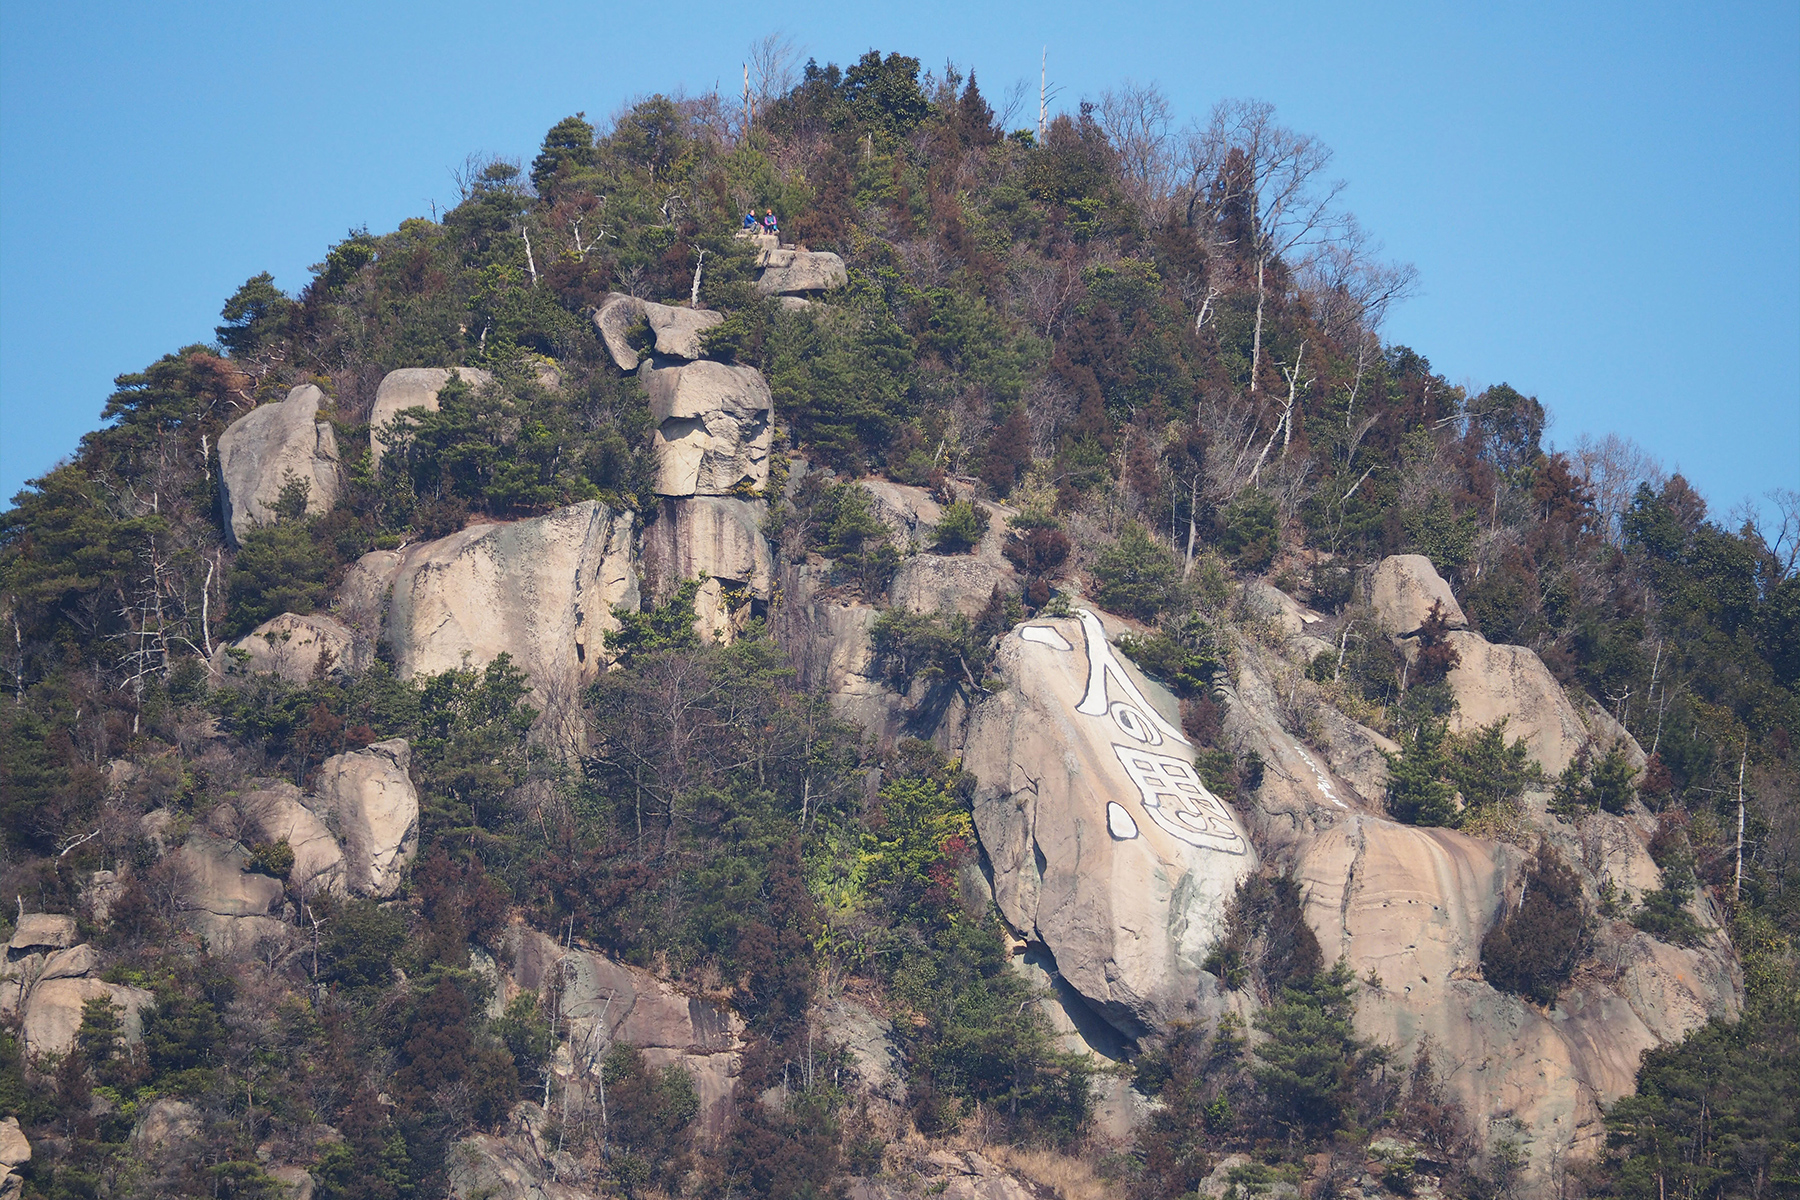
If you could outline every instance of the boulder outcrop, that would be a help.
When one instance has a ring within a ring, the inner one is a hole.
[[[1460,659],[1447,678],[1458,705],[1451,719],[1452,731],[1464,732],[1507,719],[1506,737],[1524,740],[1533,759],[1552,777],[1561,772],[1593,737],[1570,700],[1538,655],[1528,647],[1491,644],[1477,633],[1455,630],[1446,639]],[[1634,766],[1642,766],[1645,758],[1629,735],[1619,728]]]
[[[724,321],[723,313],[715,311],[659,304],[616,292],[610,294],[595,311],[593,318],[597,330],[615,364],[626,373],[638,369],[642,357],[629,343],[629,331],[640,319],[647,322],[654,338],[654,353],[660,356],[695,361],[703,356],[702,333]]]
[[[1214,979],[1201,971],[1201,961],[1223,931],[1225,911],[1237,885],[1257,867],[1257,856],[1236,815],[1207,789],[1194,770],[1194,751],[1174,720],[1148,696],[1158,690],[1111,650],[1099,618],[1084,609],[1076,619],[1030,621],[1002,639],[994,668],[1006,685],[970,714],[963,764],[975,777],[974,822],[992,865],[995,898],[1010,925],[1049,951],[1062,978],[1116,1029],[1132,1038],[1181,1020],[1216,1014],[1221,1003]]]
[[[1416,632],[1424,623],[1434,602],[1440,604],[1440,612],[1452,628],[1467,626],[1467,620],[1448,585],[1439,575],[1428,557],[1421,555],[1396,555],[1384,559],[1372,572],[1368,581],[1368,598],[1379,628],[1390,635],[1407,636]]]
[[[44,979],[28,989],[22,1000],[21,1030],[24,1047],[30,1054],[65,1054],[72,1048],[83,1020],[83,1006],[92,999],[106,999],[119,1007],[121,1033],[127,1043],[138,1043],[142,1037],[142,1011],[153,1004],[154,997],[149,991],[131,986],[111,984],[85,975]]]
[[[568,950],[543,934],[516,925],[510,933],[514,985],[525,992],[541,994],[547,987],[560,992],[558,1009],[570,1026],[568,1044],[576,1053],[565,1065],[572,1079],[585,1090],[609,1046],[623,1041],[637,1047],[654,1069],[677,1063],[691,1074],[700,1106],[698,1118],[704,1137],[715,1139],[723,1134],[729,1117],[731,1092],[741,1065],[744,1022],[725,1006],[683,993],[650,972],[620,964],[603,955],[580,949]]]
[[[381,607],[383,635],[402,678],[468,666],[483,667],[503,652],[531,678],[535,704],[561,737],[579,739],[578,691],[596,676],[606,659],[602,633],[619,628],[611,610],[638,607],[638,584],[631,553],[634,517],[590,500],[529,521],[474,525],[446,538],[414,546],[395,558],[366,556],[354,572],[357,603]]]
[[[73,944],[76,932],[76,919],[66,914],[38,913],[26,913],[19,917],[14,933],[8,944],[8,958],[15,958],[26,952],[65,949]]]
[[[264,787],[244,794],[236,804],[249,830],[258,841],[273,844],[286,841],[294,856],[287,883],[302,898],[325,890],[344,895],[344,851],[320,815],[309,806],[299,788],[285,781],[274,781]]]
[[[418,407],[435,413],[439,408],[438,395],[454,373],[478,391],[492,383],[492,374],[479,368],[461,367],[457,368],[407,368],[389,372],[378,387],[369,422],[371,446],[371,466],[377,468],[387,449],[383,436],[384,429],[403,411]]]
[[[764,247],[757,260],[762,269],[756,286],[764,295],[794,295],[841,288],[848,283],[847,270],[841,257],[835,253]]]
[[[343,671],[358,666],[353,631],[335,618],[325,614],[299,615],[287,612],[261,624],[247,636],[217,648],[210,665],[215,679],[237,674],[270,673],[296,684],[306,684],[318,669]]]
[[[393,739],[326,759],[317,772],[315,787],[321,802],[327,807],[342,838],[342,860],[345,885],[354,895],[390,897],[401,885],[405,869],[417,852],[419,832],[419,800],[409,775],[410,747],[406,739]]]
[[[655,442],[659,463],[656,491],[663,496],[731,495],[762,487],[767,482],[772,434],[772,397],[767,383],[756,369],[705,361],[673,366],[643,365],[639,374],[649,398],[652,417],[657,423]]]
[[[32,1152],[30,1144],[22,1130],[17,1116],[9,1116],[0,1121],[0,1167],[9,1170],[31,1160]]]
[[[340,489],[339,453],[331,424],[316,420],[324,395],[316,385],[308,384],[293,388],[283,401],[261,406],[233,422],[219,437],[222,517],[234,546],[257,525],[273,521],[275,506],[290,476],[307,484],[307,514],[323,513],[335,503]]]
[[[686,580],[706,577],[695,598],[696,627],[702,639],[730,640],[742,620],[764,610],[773,593],[774,560],[760,527],[768,509],[765,501],[713,496],[662,499],[657,519],[646,528],[641,555],[652,599],[661,604]]]
[[[281,916],[286,892],[281,880],[248,869],[251,858],[240,843],[208,833],[196,833],[175,854],[183,881],[187,923],[205,941],[212,953],[228,956],[250,954],[260,939],[283,940],[289,931]]]

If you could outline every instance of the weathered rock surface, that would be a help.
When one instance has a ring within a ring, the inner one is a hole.
[[[327,891],[345,894],[344,852],[322,818],[309,806],[300,790],[287,781],[274,781],[264,787],[244,794],[236,804],[254,838],[271,844],[286,841],[294,853],[294,861],[287,882],[300,897]]]
[[[841,257],[834,253],[775,248],[765,248],[759,256],[759,264],[762,268],[756,286],[764,295],[789,295],[841,288],[848,283],[847,271]]]
[[[860,1085],[873,1095],[893,1103],[901,1103],[905,1100],[904,1060],[894,1039],[892,1025],[866,1006],[847,996],[840,996],[820,1004],[817,1009],[817,1033],[830,1041],[844,1045]]]
[[[26,1049],[32,1054],[65,1053],[72,1047],[83,1020],[83,1006],[90,1000],[104,997],[121,1008],[121,1032],[128,1043],[140,1042],[142,1034],[141,1011],[153,1003],[153,995],[144,989],[113,984],[87,977],[64,977],[42,981],[31,989],[24,999],[22,1029]]]
[[[1245,606],[1253,616],[1268,622],[1279,637],[1284,651],[1291,661],[1301,665],[1309,664],[1319,653],[1329,653],[1335,650],[1333,643],[1322,636],[1327,627],[1326,618],[1275,587],[1259,580],[1250,580],[1244,588]]]
[[[1460,660],[1447,678],[1458,705],[1450,726],[1456,733],[1483,727],[1505,717],[1507,738],[1524,739],[1533,757],[1551,777],[1562,771],[1592,736],[1566,694],[1537,654],[1528,647],[1492,644],[1475,632],[1456,631],[1447,638]],[[1643,765],[1643,753],[1622,729],[1617,729],[1635,766]]]
[[[286,893],[281,881],[263,874],[248,871],[249,856],[239,843],[209,834],[197,833],[175,852],[184,883],[184,898],[189,926],[204,939],[213,953],[229,956],[249,954],[261,938],[284,939],[289,929],[280,916]]]
[[[153,1101],[145,1107],[130,1137],[133,1148],[139,1152],[151,1152],[174,1146],[197,1137],[202,1130],[203,1122],[200,1110],[188,1102],[170,1098],[162,1098]]]
[[[1201,971],[1200,962],[1222,932],[1225,909],[1239,882],[1255,869],[1258,858],[1234,813],[1208,791],[1193,770],[1193,749],[1174,721],[1147,697],[1155,688],[1110,649],[1099,619],[1084,610],[1078,619],[1030,621],[1002,640],[994,668],[1007,686],[978,705],[970,718],[963,763],[977,779],[974,808],[977,829],[993,867],[995,897],[1009,924],[1048,949],[1062,978],[1112,1025],[1129,1037],[1217,1011],[1220,1003],[1213,979]]]
[[[26,913],[20,917],[8,947],[9,957],[19,953],[37,950],[56,950],[66,948],[73,944],[76,932],[75,917],[63,914],[39,913]]]
[[[9,1169],[30,1161],[32,1153],[29,1141],[21,1130],[17,1116],[9,1116],[0,1121],[0,1166]]]
[[[946,1200],[1035,1200],[1046,1193],[1026,1184],[1013,1173],[977,1151],[938,1149],[914,1156],[906,1165],[905,1178],[861,1179],[851,1183],[848,1193],[850,1200],[921,1200],[925,1197],[942,1197]]]
[[[695,361],[703,356],[701,334],[723,321],[723,314],[715,311],[660,304],[616,292],[610,294],[595,311],[593,319],[600,336],[614,362],[621,370],[629,372],[639,368],[641,357],[628,341],[629,330],[638,320],[646,320],[654,336],[654,351],[657,355]]]
[[[324,396],[317,386],[309,384],[294,388],[283,401],[259,407],[232,423],[219,437],[218,450],[220,463],[222,516],[233,544],[238,544],[251,529],[274,520],[274,507],[290,474],[308,484],[307,513],[322,513],[334,505],[340,489],[338,449],[331,424],[315,420]]]
[[[401,678],[468,666],[483,667],[503,652],[532,679],[534,703],[568,745],[579,738],[578,691],[596,677],[604,662],[603,632],[618,629],[613,607],[637,608],[639,587],[631,559],[633,517],[590,500],[533,520],[472,526],[448,537],[409,548],[399,559],[371,563],[356,584],[358,604],[381,603],[368,597],[386,594],[384,635]]]
[[[1357,1012],[1358,1032],[1394,1047],[1398,1061],[1407,1062],[1428,1034],[1448,1085],[1466,1107],[1482,1137],[1508,1118],[1521,1122],[1535,1173],[1576,1145],[1588,1150],[1601,1133],[1600,1106],[1631,1090],[1641,1050],[1676,1039],[1711,1016],[1735,1013],[1740,989],[1728,942],[1715,931],[1693,950],[1658,944],[1621,921],[1601,923],[1592,957],[1550,1013],[1490,987],[1480,975],[1479,945],[1509,894],[1515,899],[1525,849],[1452,831],[1403,826],[1382,817],[1379,775],[1344,766],[1370,757],[1384,740],[1341,715],[1323,724],[1333,742],[1367,750],[1312,747],[1283,727],[1277,677],[1295,669],[1247,638],[1239,638],[1235,682],[1228,692],[1226,732],[1239,753],[1254,750],[1264,759],[1263,781],[1244,812],[1271,863],[1302,879],[1306,915],[1328,962],[1344,955],[1362,983]],[[1530,810],[1593,895],[1599,871],[1633,879],[1640,890],[1658,877],[1644,850],[1644,833],[1622,817],[1590,818],[1579,831],[1543,818],[1541,796]],[[1717,921],[1700,911],[1701,925],[1716,931]]]
[[[397,415],[409,409],[421,408],[434,413],[440,409],[438,395],[454,373],[478,392],[492,382],[492,374],[479,368],[462,367],[458,368],[407,368],[389,372],[378,387],[370,417],[371,465],[377,468],[387,449],[382,433]]]
[[[1369,601],[1381,631],[1401,637],[1415,633],[1424,623],[1434,602],[1440,604],[1440,612],[1452,627],[1466,627],[1467,620],[1448,585],[1438,574],[1429,559],[1421,555],[1399,555],[1386,558],[1373,571],[1368,582]]]
[[[570,1024],[569,1046],[578,1051],[571,1067],[582,1080],[587,1079],[609,1046],[620,1041],[639,1047],[648,1064],[658,1069],[675,1062],[692,1075],[700,1105],[699,1122],[706,1137],[715,1138],[723,1133],[729,1115],[731,1092],[740,1067],[744,1022],[725,1006],[684,994],[651,973],[617,963],[604,955],[579,949],[566,951],[554,939],[517,925],[510,934],[515,985],[526,992],[541,993],[546,986],[560,990],[560,1011]]]
[[[746,588],[756,599],[767,600],[773,592],[774,559],[761,529],[768,510],[766,502],[716,496],[662,499],[657,520],[645,530],[642,550],[645,573],[655,601],[665,600],[682,581],[706,575],[735,587]]]
[[[327,670],[347,670],[357,666],[353,631],[330,615],[284,613],[258,626],[251,634],[215,650],[210,666],[215,677],[269,672],[295,684],[306,684],[324,660]]]
[[[875,655],[872,632],[880,614],[874,607],[831,586],[830,567],[817,564],[788,564],[783,573],[782,602],[773,609],[777,642],[782,644],[802,686],[827,693],[837,716],[858,726],[883,746],[892,746],[902,734],[930,737],[931,728],[912,729],[906,697],[888,685]]]
[[[588,1200],[598,1194],[592,1185],[582,1181],[584,1173],[572,1155],[557,1152],[554,1138],[547,1145],[536,1132],[544,1117],[536,1105],[525,1103],[517,1106],[537,1119],[514,1119],[506,1136],[475,1134],[455,1144],[449,1158],[449,1195],[457,1200]]]
[[[393,739],[326,759],[317,772],[315,788],[322,804],[326,805],[342,838],[342,860],[345,884],[353,894],[386,898],[397,891],[419,844],[419,800],[409,775],[410,747],[406,739]]]
[[[655,443],[659,460],[657,492],[664,496],[729,495],[767,483],[772,432],[772,397],[767,383],[756,369],[702,361],[673,366],[643,365],[639,374],[649,398],[651,413],[657,424]]]

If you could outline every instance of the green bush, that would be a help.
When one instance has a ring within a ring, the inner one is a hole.
[[[1460,823],[1461,816],[1455,802],[1453,789],[1447,778],[1451,770],[1451,762],[1445,748],[1446,728],[1444,724],[1428,720],[1421,723],[1412,734],[1401,736],[1401,754],[1386,754],[1389,768],[1387,807],[1390,814],[1407,824],[1452,827]]]
[[[1238,569],[1249,572],[1265,571],[1273,560],[1279,545],[1279,518],[1274,500],[1263,492],[1252,489],[1244,492],[1224,511],[1220,546],[1234,561]]]
[[[969,501],[959,500],[945,507],[942,512],[940,521],[932,527],[930,535],[937,549],[945,553],[968,553],[977,547],[989,524],[989,516],[984,508]]]
[[[1092,569],[1096,584],[1096,600],[1103,608],[1146,621],[1153,621],[1162,612],[1175,604],[1180,588],[1180,567],[1172,553],[1154,539],[1140,523],[1132,522],[1126,525],[1118,541],[1102,551]]]
[[[1508,718],[1502,717],[1498,722],[1452,739],[1449,773],[1469,810],[1516,805],[1525,789],[1541,779],[1542,773],[1531,760],[1523,738],[1509,741],[1504,737]]]

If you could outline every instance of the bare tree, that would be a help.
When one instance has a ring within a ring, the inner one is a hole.
[[[1324,178],[1333,154],[1321,141],[1275,123],[1273,106],[1263,101],[1229,100],[1216,105],[1207,126],[1190,130],[1182,163],[1186,221],[1193,226],[1202,216],[1214,223],[1233,211],[1241,213],[1258,296],[1254,330],[1250,391],[1258,391],[1269,269],[1274,262],[1337,240],[1348,225],[1348,216],[1336,207],[1346,183]]]
[[[1338,238],[1321,244],[1297,266],[1297,282],[1323,329],[1332,339],[1344,340],[1359,330],[1378,333],[1390,305],[1417,294],[1418,272],[1414,266],[1380,261],[1381,243],[1372,239],[1352,216],[1345,215]]]
[[[746,94],[751,122],[774,101],[793,89],[798,79],[797,65],[800,51],[793,38],[780,30],[767,34],[753,42],[748,51],[745,72]]]
[[[1120,173],[1126,191],[1141,213],[1151,217],[1166,204],[1172,188],[1176,166],[1170,135],[1173,113],[1172,105],[1155,82],[1141,84],[1128,79],[1118,87],[1103,92],[1098,111],[1099,123],[1118,158]]]
[[[1577,441],[1572,458],[1594,497],[1594,507],[1602,516],[1601,534],[1614,547],[1623,545],[1623,517],[1630,507],[1640,482],[1659,490],[1668,478],[1659,460],[1631,439],[1610,433],[1598,441],[1584,434]]]

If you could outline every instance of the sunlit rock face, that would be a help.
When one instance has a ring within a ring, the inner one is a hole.
[[[339,452],[331,424],[316,419],[325,395],[316,385],[294,387],[283,401],[258,407],[235,421],[220,436],[218,446],[220,468],[222,516],[233,545],[239,544],[254,527],[274,522],[276,504],[291,478],[307,486],[306,512],[311,516],[329,510],[336,501],[340,488]]]
[[[1130,1037],[1217,1012],[1221,1004],[1214,980],[1200,964],[1224,930],[1225,910],[1239,883],[1257,868],[1257,856],[1234,813],[1206,789],[1193,768],[1194,751],[1170,712],[1161,711],[1148,695],[1156,690],[1111,650],[1099,619],[1085,610],[1075,619],[1030,621],[1002,640],[994,669],[1006,685],[974,710],[968,727],[964,765],[976,776],[975,823],[992,865],[995,896],[1009,924],[1050,951],[1062,978],[1113,1026]]]

